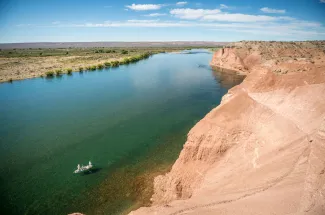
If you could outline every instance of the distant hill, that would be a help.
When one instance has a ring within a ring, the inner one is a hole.
[[[228,44],[228,42],[215,42],[195,41],[174,41],[170,42],[50,42],[28,43],[0,43],[0,49],[11,49],[18,48],[16,49],[33,48],[63,48],[76,47],[80,48],[87,47],[177,47],[190,46],[194,47],[211,46],[222,46]]]

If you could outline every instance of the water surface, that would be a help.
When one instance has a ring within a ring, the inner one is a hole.
[[[221,98],[229,88],[239,83],[243,78],[236,76],[223,80],[223,73],[212,71],[208,64],[212,57],[211,53],[199,49],[178,54],[160,54],[131,65],[91,72],[75,73],[71,76],[49,79],[34,79],[0,84],[0,172],[1,210],[8,214],[63,214],[78,211],[90,214],[120,214],[138,206],[148,204],[152,191],[152,180],[156,175],[168,170],[177,157],[186,139],[186,135],[191,127],[220,102]],[[81,175],[72,174],[78,163],[86,165],[90,159],[97,166],[93,174]]]

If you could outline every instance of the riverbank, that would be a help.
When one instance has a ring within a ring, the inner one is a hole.
[[[323,177],[325,168],[325,57],[323,40],[314,42],[243,42],[235,43],[218,51],[214,55],[211,65],[247,74],[246,79],[239,85],[229,90],[222,100],[221,104],[209,113],[190,130],[187,140],[177,160],[169,173],[156,177],[154,181],[154,193],[151,207],[141,208],[131,214],[226,214],[325,214],[325,182]]]
[[[132,59],[138,59],[133,62],[147,58],[142,56],[148,56],[159,53],[172,52],[180,51],[191,47],[185,47],[123,47],[118,48],[114,47],[80,48],[36,48],[14,49],[6,49],[0,50],[0,82],[10,82],[16,80],[30,79],[30,78],[51,76],[65,74],[63,73],[77,72],[87,70],[101,69],[105,67],[116,66],[124,64],[132,63]]]

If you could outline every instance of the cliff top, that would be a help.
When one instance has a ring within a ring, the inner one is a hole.
[[[248,73],[253,71],[266,69],[278,73],[298,72],[314,70],[314,69],[325,66],[325,41],[304,41],[298,42],[256,41],[241,41],[232,43],[226,46],[217,53],[212,62],[213,65],[225,68],[234,69],[241,72]]]

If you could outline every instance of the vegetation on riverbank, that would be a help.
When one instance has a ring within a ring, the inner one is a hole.
[[[54,72],[53,71],[49,71],[45,73],[46,77],[54,77]]]
[[[62,75],[63,71],[61,69],[57,69],[59,70],[56,70],[56,76],[58,76]]]
[[[72,74],[70,73],[77,71],[82,72],[88,70],[93,71],[97,69],[101,69],[134,63],[147,58],[154,54],[169,52],[175,52],[196,47],[135,47],[111,48],[98,47],[96,48],[50,48],[6,49],[0,50],[0,82],[38,77],[49,77],[47,73],[60,76],[66,73]],[[72,70],[73,71],[68,71],[67,67]],[[212,48],[210,47],[201,47],[204,48]],[[57,72],[59,70],[62,72]]]
[[[101,70],[105,68],[113,67],[117,67],[121,65],[126,65],[131,63],[135,63],[143,59],[145,59],[149,58],[153,54],[149,52],[135,56],[129,57],[119,60],[115,60],[110,62],[106,62],[102,64],[95,65],[89,66],[86,67],[86,70],[92,71],[97,70],[95,69]],[[60,76],[63,74],[63,70],[62,69],[58,69],[54,71],[56,76]],[[46,77],[52,77],[54,76],[54,72],[53,71],[49,71],[47,72],[46,73]],[[66,73],[69,75],[71,75],[73,71],[71,68],[67,68],[69,69],[66,69]],[[84,71],[83,67],[79,67],[77,71]]]

